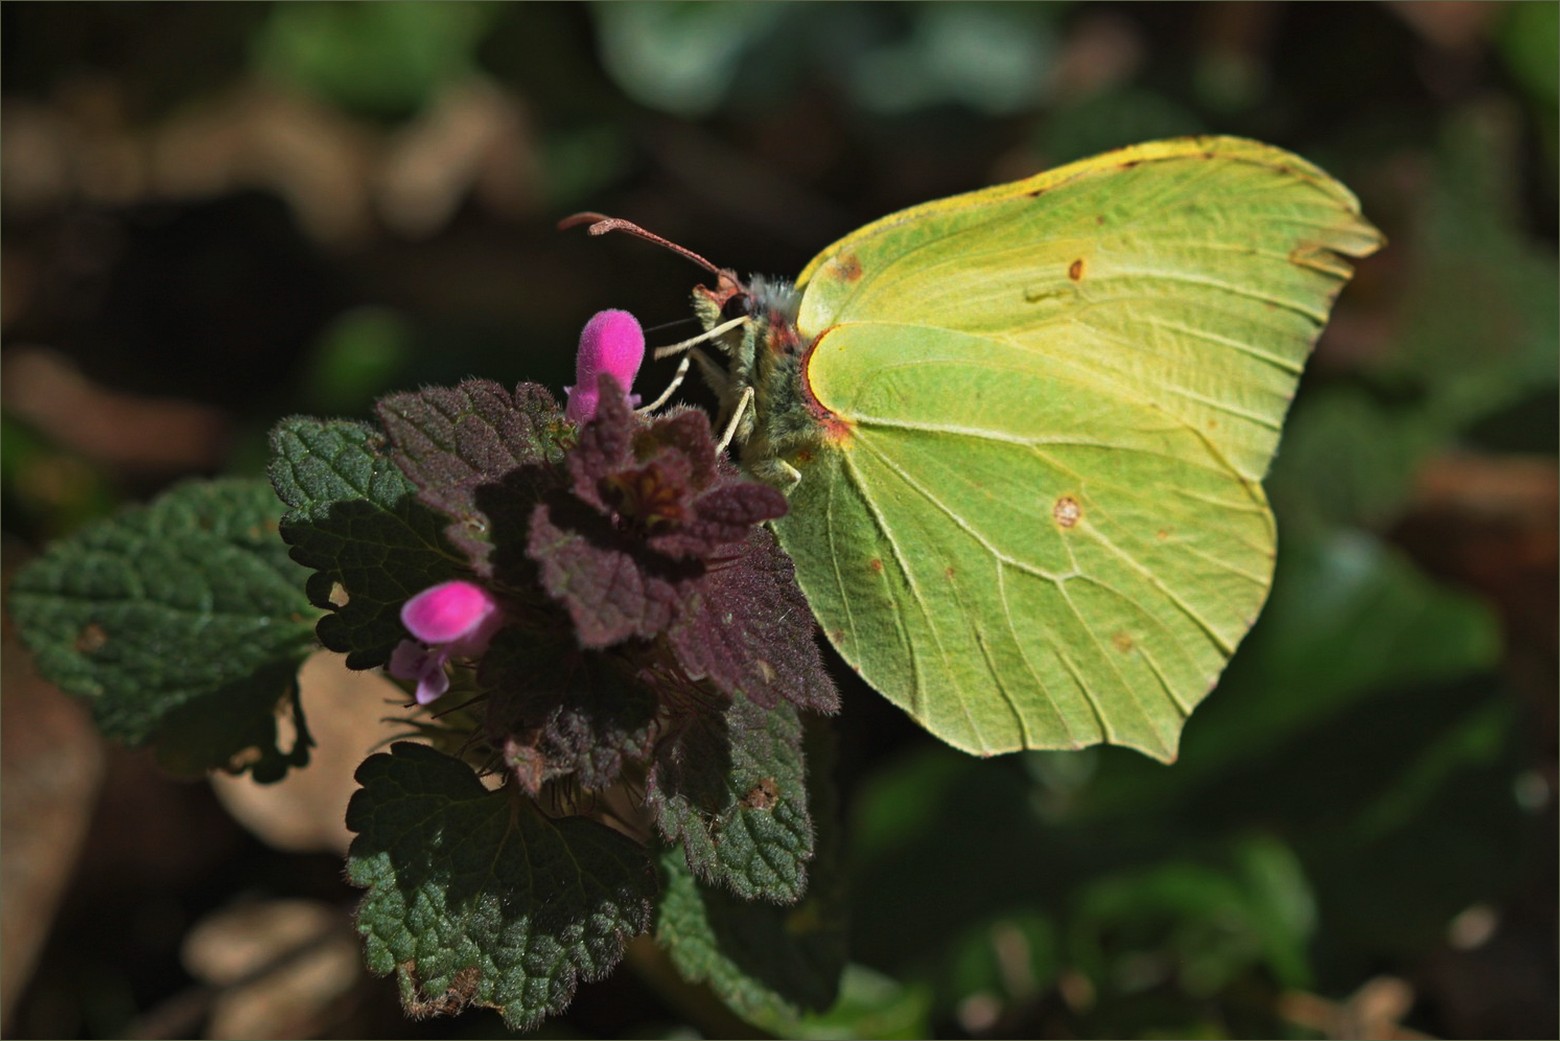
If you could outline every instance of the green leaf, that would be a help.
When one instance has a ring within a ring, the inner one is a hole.
[[[1287,538],[1299,533],[1319,533],[1344,524],[1382,529],[1401,515],[1424,457],[1441,445],[1444,432],[1428,420],[1420,406],[1379,402],[1366,388],[1345,384],[1319,387],[1301,396],[1288,422],[1284,445],[1267,485]]]
[[[788,1028],[785,1036],[800,1039],[872,1038],[877,1039],[917,1039],[933,1036],[929,1016],[931,1003],[929,989],[920,984],[899,982],[856,962],[846,966],[841,982],[839,998],[827,1012],[804,1016]]]
[[[682,843],[688,865],[702,881],[724,885],[740,897],[789,904],[798,901],[806,890],[806,863],[814,854],[813,828],[807,809],[806,772],[802,749],[802,727],[796,709],[786,702],[764,711],[738,695],[723,715],[704,712],[691,715],[662,742],[649,777],[645,804],[655,813],[659,830],[669,842]]]
[[[1259,965],[1286,987],[1310,986],[1306,946],[1315,923],[1312,899],[1303,872],[1292,851],[1280,841],[1265,836],[1234,841],[1219,857],[1200,860],[1177,859],[1089,882],[1076,899],[1070,927],[1073,962],[1097,981],[1110,981],[1128,991],[1136,989],[1120,970],[1134,959],[1174,965],[1180,985],[1194,997],[1208,998]]]
[[[1278,587],[1258,639],[1253,640],[1241,672],[1231,674],[1231,682],[1275,688],[1262,704],[1289,710],[1284,717],[1262,723],[1263,729],[1293,729],[1290,720],[1312,718],[1373,689],[1407,686],[1463,676],[1495,666],[1500,656],[1499,625],[1488,606],[1477,598],[1436,582],[1393,546],[1361,532],[1339,531],[1322,540],[1297,540],[1283,551]],[[1250,745],[1257,734],[1230,719]],[[1263,697],[1252,689],[1245,697]]]
[[[297,562],[316,571],[306,583],[310,603],[332,611],[319,621],[318,637],[328,649],[347,653],[347,667],[364,670],[385,664],[396,644],[407,636],[398,617],[401,604],[424,588],[465,574],[463,557],[444,542],[441,517],[417,501],[414,486],[388,458],[380,435],[366,424],[295,417],[283,421],[272,433],[270,476],[278,495],[290,507],[279,528]]]
[[[1553,245],[1530,233],[1521,214],[1521,130],[1509,112],[1497,106],[1470,105],[1447,120],[1437,154],[1434,180],[1420,197],[1415,248],[1410,258],[1401,300],[1403,326],[1394,351],[1384,359],[1382,376],[1424,395],[1425,416],[1446,434],[1507,405],[1538,388],[1552,388],[1556,381],[1556,344],[1560,339],[1560,301],[1553,290],[1560,272]]]
[[[309,743],[297,702],[294,675],[313,645],[312,630],[316,613],[303,593],[304,573],[291,560],[276,532],[281,506],[263,481],[232,479],[182,484],[151,503],[89,526],[55,544],[16,576],[9,598],[12,613],[42,672],[61,687],[88,700],[103,734],[134,746],[157,741],[166,766],[189,774],[229,764],[248,748],[258,752],[248,763],[259,780],[273,780],[307,760]],[[300,727],[291,752],[277,748],[276,708],[286,698]]]
[[[1363,377],[1307,387],[1298,399],[1268,488],[1287,533],[1345,523],[1384,530],[1402,516],[1426,457],[1463,447],[1493,425],[1512,437],[1511,411],[1537,400],[1552,431],[1560,305],[1553,288],[1560,273],[1552,245],[1537,239],[1524,224],[1519,205],[1522,166],[1519,128],[1504,107],[1472,105],[1455,113],[1443,130],[1425,190],[1414,197],[1412,232],[1404,237],[1398,331],[1391,341],[1349,360]]]
[[[833,755],[833,736],[824,724],[808,726],[808,749],[812,763],[809,801],[812,818],[818,825],[817,850],[806,897],[794,906],[781,907],[767,901],[742,898],[719,886],[701,884],[690,869],[684,852],[668,846],[660,860],[665,882],[655,933],[680,973],[691,982],[706,982],[729,1007],[750,1021],[781,1036],[793,1036],[804,1013],[826,1011],[836,1002],[846,959],[846,906],[840,860],[840,829],[835,788],[829,770]]]
[[[466,764],[420,744],[398,743],[365,761],[355,774],[361,786],[348,805],[347,825],[358,834],[348,851],[348,880],[368,890],[357,915],[369,967],[378,974],[397,973],[404,1005],[410,1013],[453,1012],[472,1004],[499,1010],[510,1029],[525,1030],[568,1005],[579,981],[603,978],[621,958],[627,941],[648,927],[657,882],[643,849],[617,832],[585,818],[548,819],[513,789],[488,792]]]
[[[660,859],[666,882],[657,925],[656,940],[666,946],[679,972],[691,982],[707,982],[719,997],[741,1017],[781,1035],[806,1011],[824,1011],[833,1003],[844,961],[843,922],[837,917],[839,908],[825,910],[821,902],[811,897],[792,907],[736,897],[726,890],[699,884],[678,847],[667,847]]]

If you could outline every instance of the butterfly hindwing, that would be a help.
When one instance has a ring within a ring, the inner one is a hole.
[[[1208,689],[1263,602],[1272,566],[1273,525],[1259,486],[1238,476],[1193,432],[1171,418],[1077,385],[1045,363],[1008,364],[986,347],[983,364],[968,365],[968,355],[982,346],[965,335],[862,325],[833,329],[817,346],[877,363],[863,382],[847,435],[819,449],[775,529],[796,563],[804,591],[836,647],[874,686],[949,743],[983,755],[1025,748],[1079,747],[1104,741],[1136,747],[1159,758],[1173,757],[1181,722]],[[968,406],[949,413],[936,404],[951,392]],[[918,337],[936,342],[915,350]]]

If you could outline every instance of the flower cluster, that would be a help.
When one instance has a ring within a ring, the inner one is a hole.
[[[530,521],[527,555],[539,565],[542,587],[567,609],[582,647],[607,648],[631,639],[665,639],[686,677],[709,680],[724,693],[743,695],[768,708],[783,700],[832,712],[834,689],[818,683],[817,651],[809,636],[800,641],[775,629],[775,616],[809,617],[788,562],[762,523],[785,514],[785,497],[772,487],[741,479],[729,465],[719,462],[706,414],[690,409],[646,422],[632,413],[622,390],[610,374],[600,376],[598,411],[567,458],[570,482],[537,504]]]
[[[786,498],[774,488],[742,479],[717,453],[706,414],[685,408],[651,420],[635,413],[630,391],[644,352],[643,332],[628,312],[605,310],[590,320],[581,336],[576,385],[569,388],[563,417],[575,432],[555,463],[539,446],[548,423],[534,396],[517,391],[513,399],[531,409],[525,424],[508,421],[504,395],[462,386],[463,399],[438,399],[432,410],[449,432],[430,437],[436,424],[402,404],[389,426],[402,468],[418,484],[422,499],[453,518],[452,539],[485,530],[492,544],[473,554],[473,577],[436,584],[407,601],[400,617],[411,638],[396,648],[388,667],[393,676],[414,682],[417,703],[428,704],[449,690],[448,662],[484,659],[479,686],[490,693],[490,738],[534,791],[542,780],[576,771],[593,783],[614,777],[621,758],[649,754],[657,702],[670,691],[706,684],[720,705],[738,697],[767,710],[785,702],[827,713],[837,708],[790,564],[763,523],[785,514]],[[460,443],[463,411],[482,410],[482,431],[513,429],[502,452],[481,448],[481,459],[512,460],[497,472],[472,467],[430,447],[437,440]],[[614,750],[608,767],[598,768],[603,747]],[[499,512],[524,522],[492,524]],[[503,652],[488,654],[502,630]],[[548,605],[564,617],[550,624]],[[556,638],[562,625],[573,639]]]
[[[624,312],[602,312],[582,332],[576,380],[562,403],[544,386],[476,379],[384,395],[375,403],[375,423],[293,417],[273,435],[272,483],[289,509],[281,524],[292,558],[309,569],[306,602],[320,609],[315,635],[354,669],[383,667],[402,682],[417,712],[404,722],[432,746],[400,742],[361,765],[347,819],[353,831],[350,880],[369,889],[359,918],[373,968],[397,970],[408,1009],[496,1006],[517,1029],[562,1006],[579,978],[600,976],[659,915],[679,916],[699,943],[734,923],[743,943],[819,954],[824,971],[805,966],[808,1008],[827,1008],[834,992],[820,989],[840,962],[834,883],[809,889],[812,871],[831,881],[833,845],[813,823],[832,814],[830,732],[803,712],[833,713],[839,700],[823,662],[811,614],[769,524],[789,507],[780,491],[742,478],[717,448],[705,413],[680,407],[645,416],[631,391],[645,350],[640,324]],[[273,776],[306,754],[309,744],[294,691],[295,751],[268,761]],[[476,878],[493,913],[472,917],[469,880]],[[268,671],[249,700],[275,705],[276,683]],[[308,631],[300,624],[285,635],[301,647]]]

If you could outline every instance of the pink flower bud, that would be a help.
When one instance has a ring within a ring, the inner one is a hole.
[[[568,395],[565,414],[571,422],[585,423],[594,416],[598,402],[598,375],[604,373],[612,375],[626,392],[630,390],[643,359],[645,347],[644,335],[637,319],[625,310],[605,310],[594,315],[582,330],[577,358],[576,385],[565,388]]]
[[[414,637],[428,644],[449,644],[474,636],[498,610],[498,604],[485,589],[473,583],[461,580],[453,580],[426,589],[409,599],[402,608],[401,617],[403,624]]]
[[[483,588],[471,582],[454,580],[431,587],[413,596],[402,608],[401,619],[408,631],[420,642],[402,641],[394,650],[387,669],[393,677],[417,681],[416,698],[419,704],[427,704],[441,696],[450,686],[444,666],[452,656],[473,657],[483,653],[504,619],[496,600]]]

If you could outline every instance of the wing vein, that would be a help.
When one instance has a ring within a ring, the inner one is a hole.
[[[890,551],[935,642],[938,655],[944,662],[950,677],[954,672],[946,666],[950,659],[921,589],[893,532],[870,495],[865,494],[866,480],[848,454],[842,454],[842,462],[859,491],[863,493],[861,498]],[[915,713],[918,718],[924,715],[926,693],[919,662],[912,653],[915,688],[912,698]],[[965,699],[961,696],[959,703],[972,732],[984,743],[979,727],[971,715]]]

